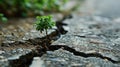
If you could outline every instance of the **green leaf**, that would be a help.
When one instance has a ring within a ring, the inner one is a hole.
[[[52,20],[52,16],[38,16],[37,15],[35,24],[36,30],[41,31],[41,32],[45,30],[50,29],[54,26],[55,26],[55,22]]]

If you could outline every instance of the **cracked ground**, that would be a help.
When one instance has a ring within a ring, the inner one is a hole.
[[[99,15],[94,15],[94,11],[93,10],[91,6],[89,6],[90,4],[87,4],[87,7],[88,6],[90,7],[91,11],[80,13],[79,10],[77,12],[73,12],[71,15],[64,18],[60,21],[57,21],[57,28],[56,30],[51,32],[49,35],[52,39],[52,41],[47,42],[49,43],[48,50],[45,49],[44,45],[46,41],[45,39],[46,35],[45,37],[35,38],[27,40],[24,42],[16,42],[11,44],[18,44],[25,45],[27,42],[26,49],[28,45],[31,45],[31,49],[33,47],[32,51],[26,51],[29,53],[25,53],[17,59],[9,59],[9,62],[12,67],[120,67],[120,25],[119,27],[120,23],[119,18],[115,19],[117,18],[104,17]],[[22,52],[19,48],[18,53],[21,52]],[[82,4],[86,6],[86,2],[85,4]],[[85,6],[81,7],[83,8]],[[5,45],[4,43],[3,46]],[[96,0],[92,0],[94,1]],[[88,0],[87,2],[89,2]]]

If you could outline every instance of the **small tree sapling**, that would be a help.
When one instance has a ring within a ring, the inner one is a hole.
[[[46,30],[53,28],[51,27],[55,26],[55,22],[52,20],[52,16],[38,16],[37,15],[35,24],[36,30],[37,30],[41,32],[41,34],[44,30],[46,33],[47,38],[49,38],[48,35],[48,31]]]

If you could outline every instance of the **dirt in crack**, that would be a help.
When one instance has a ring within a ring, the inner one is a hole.
[[[50,40],[46,40],[46,37],[40,38],[30,39],[25,42],[26,43],[33,45],[34,45],[37,47],[34,49],[29,53],[25,55],[20,56],[19,59],[11,60],[9,60],[9,65],[11,65],[11,67],[29,67],[32,62],[33,58],[36,57],[40,57],[44,54],[45,54],[48,49],[47,50],[46,45],[47,47],[51,44],[51,40],[55,40],[59,38],[58,33],[59,32],[54,31],[56,32],[53,32],[49,35],[48,36],[52,39]],[[24,44],[23,42],[22,44]]]
[[[45,55],[46,51],[50,50],[50,48],[51,40],[55,40],[54,41],[58,39],[59,39],[61,34],[66,34],[67,32],[68,31],[64,30],[63,26],[68,24],[64,24],[63,21],[66,19],[72,18],[71,15],[69,15],[65,16],[62,20],[58,21],[57,21],[56,25],[57,27],[56,31],[55,31],[48,35],[50,37],[48,38],[52,38],[50,40],[46,40],[46,36],[42,38],[38,38],[32,39],[27,40],[25,43],[20,42],[11,43],[14,44],[18,44],[19,46],[19,43],[23,44],[22,45],[26,43],[28,43],[32,45],[37,45],[36,49],[32,50],[33,51],[25,55],[21,56],[20,57],[19,59],[11,60],[9,60],[9,65],[10,63],[11,67],[29,67],[32,62],[33,58],[36,57],[41,57],[44,53]],[[45,45],[47,45],[47,48],[49,49],[46,49]]]
[[[113,60],[112,58],[104,56],[99,53],[89,53],[79,52],[74,49],[64,45],[52,45],[48,48],[52,51],[57,50],[61,48],[63,48],[63,49],[68,51],[72,53],[77,56],[80,56],[86,58],[91,57],[95,57],[103,59],[107,59],[109,61],[113,63],[117,63],[115,64],[120,63],[120,61]]]

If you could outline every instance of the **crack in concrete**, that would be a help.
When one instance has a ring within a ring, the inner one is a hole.
[[[63,49],[68,51],[72,53],[77,56],[80,56],[86,58],[91,57],[95,57],[103,59],[106,59],[111,62],[116,64],[119,63],[120,63],[120,61],[113,60],[112,58],[101,55],[103,54],[97,53],[86,53],[77,51],[74,49],[64,45],[52,45],[48,48],[51,49],[48,51],[52,51],[57,50],[61,48],[63,48]]]
[[[46,51],[48,51],[45,46],[46,42],[48,43],[47,47],[49,47],[51,44],[51,40],[57,40],[60,36],[62,34],[66,34],[67,32],[68,31],[64,30],[63,25],[67,25],[62,22],[66,19],[70,19],[71,17],[71,15],[67,15],[69,16],[65,16],[62,20],[58,21],[57,22],[56,27],[57,25],[57,29],[55,31],[48,35],[51,39],[49,41],[45,40],[46,38],[46,36],[45,36],[41,38],[37,38],[26,40],[25,42],[21,42],[17,41],[18,42],[10,43],[11,44],[16,44],[17,45],[22,44],[22,45],[26,43],[33,45],[38,45],[39,43],[39,47],[36,47],[36,49],[32,50],[33,51],[25,55],[20,56],[20,58],[18,59],[12,60],[8,60],[11,66],[14,67],[24,67],[25,64],[25,67],[28,67],[31,63],[33,59],[33,57],[39,56],[40,58],[44,53],[45,55]]]

